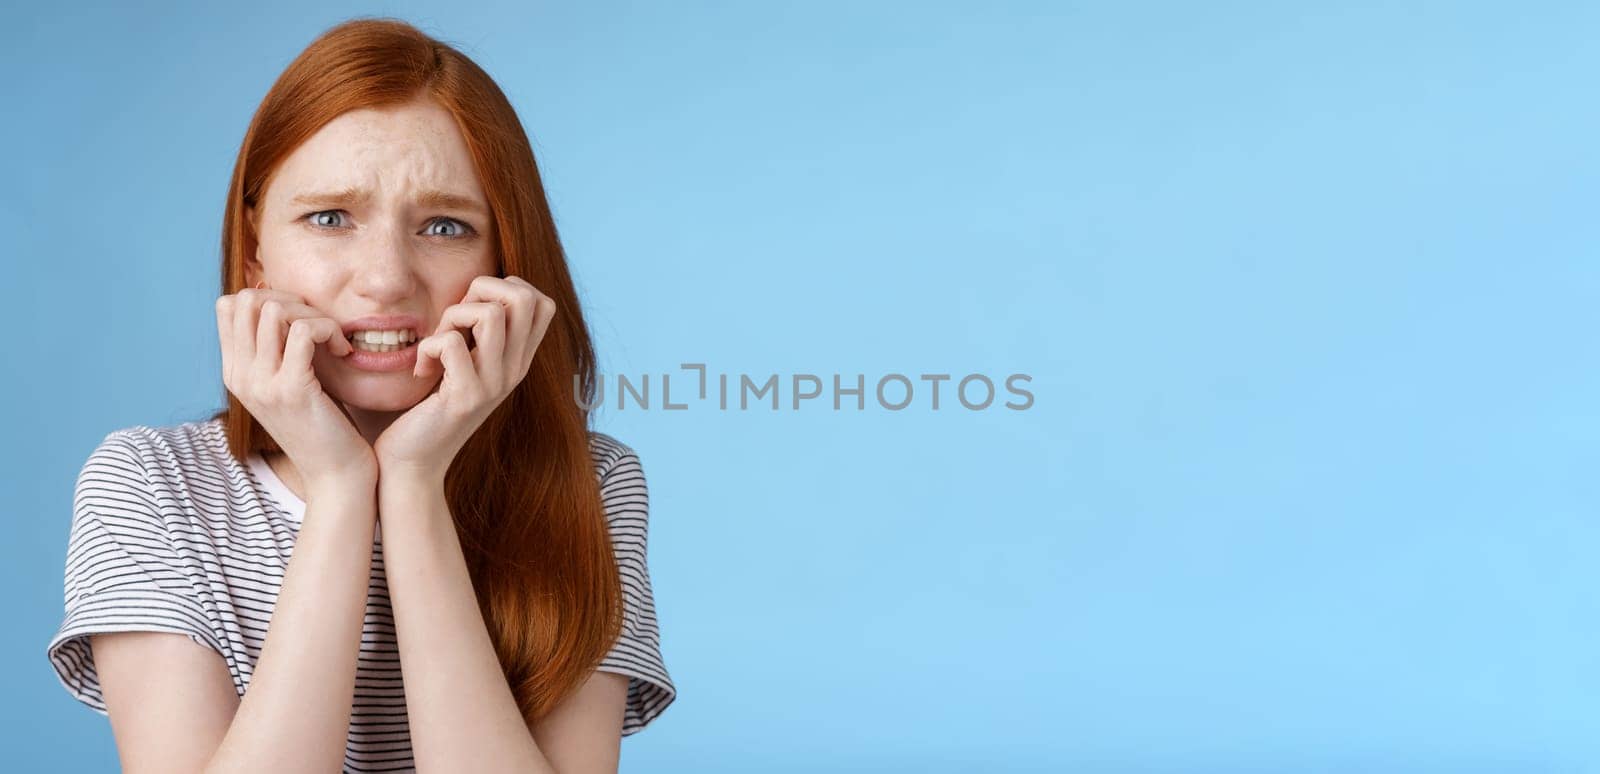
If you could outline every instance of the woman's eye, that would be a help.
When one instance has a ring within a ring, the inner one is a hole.
[[[454,218],[440,217],[430,221],[424,235],[457,238],[464,238],[475,233],[471,226]],[[319,228],[338,228],[343,226],[345,213],[341,210],[329,210],[310,213],[302,217],[312,225]]]
[[[471,233],[471,227],[464,223],[453,218],[441,217],[430,222],[429,235],[450,237],[465,236]],[[446,227],[443,232],[434,229],[439,226]]]
[[[312,224],[321,227],[337,227],[343,211],[335,210],[312,212],[305,217],[309,219]]]

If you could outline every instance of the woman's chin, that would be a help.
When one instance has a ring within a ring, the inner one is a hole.
[[[389,383],[375,383],[341,385],[328,391],[331,397],[350,408],[373,412],[405,412],[424,399],[430,392],[427,384],[407,374],[400,378],[382,380]]]

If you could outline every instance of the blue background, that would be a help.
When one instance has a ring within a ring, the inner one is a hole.
[[[220,217],[232,162],[252,111],[280,70],[324,28],[355,15],[396,14],[461,47],[502,84],[530,133],[608,374],[676,374],[674,401],[688,396],[687,361],[733,375],[970,373],[1032,375],[1032,409],[971,411],[921,394],[907,410],[831,411],[831,393],[796,410],[605,410],[598,425],[639,450],[652,488],[651,572],[677,704],[624,746],[624,769],[639,771],[1567,772],[1600,770],[1596,443],[1597,162],[1600,11],[1578,4],[895,3],[557,4],[280,3],[151,11],[63,2],[11,7],[4,39],[3,294],[10,311],[3,384],[6,629],[3,640],[5,749],[15,770],[107,771],[116,760],[108,723],[66,696],[43,654],[58,621],[72,482],[88,451],[113,428],[194,420],[221,404],[214,314]]]

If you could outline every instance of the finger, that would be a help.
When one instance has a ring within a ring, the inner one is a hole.
[[[286,310],[280,300],[270,298],[263,301],[261,305],[256,333],[256,368],[260,373],[271,374],[276,373],[281,363]]]
[[[283,363],[284,370],[310,370],[316,344],[327,343],[330,350],[336,357],[343,357],[354,349],[345,338],[338,323],[329,317],[298,318],[290,323]]]
[[[454,382],[457,388],[467,390],[473,394],[480,394],[483,382],[476,370],[464,338],[458,330],[451,330],[442,336],[440,346],[440,359],[444,367],[447,381]]]
[[[413,375],[417,377],[436,378],[443,372],[443,366],[438,359],[438,336],[430,335],[419,340],[417,344],[417,359],[413,369]]]
[[[225,387],[231,383],[230,367],[233,360],[231,351],[232,329],[232,310],[235,299],[232,293],[218,297],[215,306],[221,356],[222,370]]]
[[[505,308],[506,342],[503,349],[503,356],[507,362],[519,363],[524,359],[527,348],[526,335],[532,326],[535,302],[539,295],[532,285],[516,277],[505,279],[486,275],[474,278],[462,302],[496,302]]]
[[[552,323],[556,310],[556,301],[540,294],[536,302],[534,326],[528,340],[528,348],[522,361],[524,371],[530,367],[533,356]]]
[[[354,352],[354,346],[347,337],[339,323],[332,318],[310,318],[313,319],[326,319],[331,325],[329,338],[325,342],[329,350],[335,357],[342,358]],[[320,339],[313,339],[320,343],[324,342]]]
[[[232,305],[231,338],[236,367],[235,376],[243,376],[245,370],[254,362],[258,309],[264,298],[259,290],[251,289],[244,289],[235,294],[235,300]]]
[[[300,301],[299,297],[279,291],[267,291],[276,293],[262,302],[259,322],[256,333],[256,351],[264,372],[273,373],[280,367],[284,349],[284,340],[290,323],[298,319],[325,317],[322,312]]]
[[[465,339],[459,330],[451,329],[442,333],[425,338],[418,344],[418,363],[413,373],[419,376],[434,376],[442,371],[448,379],[460,382],[463,386],[481,383],[467,349]]]
[[[470,329],[476,346],[472,349],[478,373],[486,384],[499,384],[500,377],[504,370],[503,362],[507,335],[507,321],[505,307],[493,302],[465,302],[447,307],[434,334],[453,329]]]
[[[526,335],[526,343],[519,360],[515,361],[518,368],[517,382],[526,377],[539,346],[546,335],[555,315],[556,307],[554,300],[540,294],[535,299],[532,330]]]

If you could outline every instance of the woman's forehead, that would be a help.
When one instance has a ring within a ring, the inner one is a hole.
[[[481,205],[484,199],[471,157],[451,115],[441,107],[427,101],[386,109],[361,109],[345,113],[327,124],[286,158],[274,178],[274,198],[343,195],[353,200],[426,198],[436,202],[453,198],[466,199]]]

